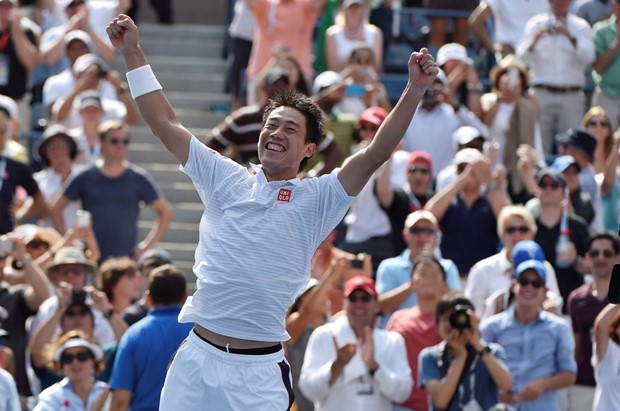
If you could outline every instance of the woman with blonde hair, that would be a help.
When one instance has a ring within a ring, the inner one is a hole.
[[[325,37],[326,54],[328,70],[340,72],[348,65],[350,56],[352,52],[360,42],[368,44],[372,50],[374,55],[373,67],[375,71],[382,72],[383,63],[382,59],[383,53],[383,34],[379,28],[373,25],[368,22],[369,8],[367,4],[364,0],[344,0],[342,4],[340,13],[336,18],[336,23],[327,29]]]
[[[593,165],[596,173],[603,173],[606,161],[613,148],[613,132],[609,116],[601,106],[592,106],[585,114],[582,120],[582,127],[596,139],[597,143],[594,153]]]
[[[40,393],[34,411],[56,411],[60,410],[77,411],[89,411],[96,400],[107,393],[107,384],[96,380],[95,373],[103,370],[103,350],[84,333],[80,331],[70,331],[58,338],[48,351],[48,360],[57,372],[62,372],[66,378],[51,386]]]

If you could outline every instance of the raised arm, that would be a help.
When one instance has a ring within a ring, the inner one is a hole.
[[[357,195],[365,185],[370,177],[384,162],[388,160],[394,150],[403,137],[409,125],[417,107],[425,91],[434,81],[439,70],[431,54],[424,48],[417,52],[412,53],[408,61],[409,80],[398,102],[379,129],[376,136],[368,146],[351,157],[342,168],[338,176],[346,191],[350,195]]]
[[[138,43],[138,30],[136,25],[128,16],[121,14],[107,26],[107,32],[113,46],[124,58],[128,71],[127,75],[130,89],[134,98],[143,117],[153,132],[182,165],[186,164],[189,154],[189,143],[192,135],[179,121],[172,107],[161,90],[161,87],[154,76]]]
[[[594,354],[595,358],[595,364],[599,364],[604,358],[610,338],[609,335],[609,327],[613,321],[620,312],[620,305],[610,304],[602,310],[598,315],[594,323],[594,328],[595,350]]]

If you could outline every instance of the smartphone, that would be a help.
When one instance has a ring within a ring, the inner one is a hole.
[[[85,210],[77,210],[75,214],[75,221],[76,227],[83,228],[81,227],[86,227],[90,226],[91,218],[91,213]]]
[[[613,268],[608,292],[608,298],[609,302],[613,304],[620,305],[620,264],[615,264]]]
[[[345,94],[348,96],[355,97],[364,97],[366,94],[366,89],[364,85],[360,84],[353,83],[346,86],[345,90]]]
[[[14,250],[15,245],[13,241],[5,236],[1,236],[3,237],[0,237],[0,254],[11,254]]]
[[[359,269],[363,269],[364,264],[364,260],[356,258],[354,259],[350,259],[349,262],[349,266],[350,268]]]
[[[72,293],[72,297],[71,304],[85,304],[87,295],[86,291],[82,290],[73,290]]]

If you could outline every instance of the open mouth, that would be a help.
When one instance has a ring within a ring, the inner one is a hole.
[[[266,145],[266,149],[269,151],[279,152],[283,152],[285,151],[285,147],[283,145],[276,143],[271,142]]]

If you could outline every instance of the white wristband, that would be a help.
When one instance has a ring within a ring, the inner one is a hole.
[[[156,78],[149,64],[142,66],[134,69],[126,73],[127,80],[132,97],[134,100],[139,97],[154,91],[162,90],[162,87]]]

